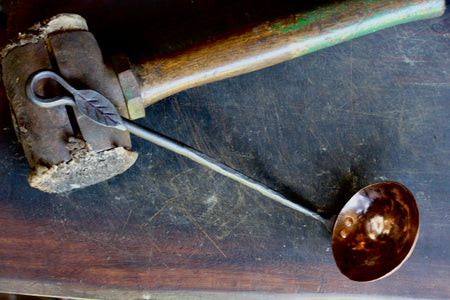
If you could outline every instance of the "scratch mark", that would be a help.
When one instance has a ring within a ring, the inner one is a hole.
[[[398,112],[397,110],[392,110],[392,111],[385,113],[386,112],[381,113],[373,112],[369,112],[359,111],[358,114],[359,116],[363,116],[374,117],[387,120],[393,120],[397,119],[397,115],[394,114]],[[340,109],[336,109],[336,111],[339,111],[345,113],[350,111],[345,109],[341,110]]]
[[[320,280],[319,285],[316,290],[316,292],[322,293],[324,292],[324,288],[326,284],[323,274],[320,276]]]
[[[402,61],[407,64],[411,66],[415,66],[416,63],[426,63],[426,61],[422,60],[417,60],[411,59],[405,55],[402,55]]]
[[[423,86],[442,87],[450,86],[450,83],[446,82],[410,82],[409,84],[413,85],[417,85],[419,86],[423,85]]]
[[[89,241],[103,246],[106,248],[109,248],[118,251],[119,253],[123,253],[127,255],[134,256],[134,252],[130,251],[129,250],[120,248],[109,242],[104,241],[97,237],[93,236],[91,236],[87,233],[80,233],[80,235],[84,237]]]
[[[66,223],[67,219],[66,218],[66,213],[63,209],[62,214],[59,210],[58,213],[62,218],[59,221],[63,228],[64,233],[66,240],[69,239],[68,230],[67,232]],[[60,204],[63,197],[59,196],[57,198],[59,202]],[[23,210],[22,213],[23,215]]]
[[[403,99],[401,108],[400,113],[399,119],[398,130],[400,144],[402,144],[402,140],[403,134],[402,135],[403,129],[403,120],[405,105],[405,99]]]
[[[167,201],[166,201],[162,207],[154,214],[149,218],[147,224],[149,223],[164,210],[167,206],[169,200]]]
[[[183,170],[184,171],[178,173],[169,180],[170,183],[173,188],[177,194],[180,194],[177,187],[177,184],[174,183],[177,179],[185,174],[190,172],[198,167],[197,164],[195,167],[187,168]]]
[[[155,248],[159,253],[161,253],[163,252],[159,246],[158,246],[156,241],[155,240],[155,239],[150,231],[144,229],[143,227],[147,225],[147,223],[146,223],[144,224],[143,224],[139,227],[141,231],[147,235],[147,238],[150,242]],[[170,268],[165,262],[160,259],[159,261],[166,269],[170,269]]]
[[[282,124],[279,112],[279,106],[277,105],[273,105],[273,110],[277,121],[278,137],[282,139],[284,130],[283,132],[281,125]]]
[[[196,220],[190,213],[183,208],[176,206],[174,207],[179,211],[185,216],[190,219],[193,223],[207,238],[222,255],[226,258],[228,258],[227,257],[220,247],[218,245],[211,237]]]
[[[316,133],[315,129],[319,129],[317,127],[312,125],[311,127],[310,125],[309,131],[312,135],[319,143],[321,147],[321,148],[330,149],[332,148],[332,144],[329,141],[325,136],[322,136],[322,138],[318,135]],[[341,165],[342,165],[342,161],[340,161],[336,156],[329,154],[331,153],[326,152],[328,156],[334,162],[336,166]]]
[[[271,215],[271,212],[270,212],[262,205],[260,200],[259,199],[261,198],[254,198],[253,201],[256,202],[256,203],[261,210],[267,215]]]
[[[162,207],[147,220],[146,224],[150,223],[153,219],[157,216],[169,205],[175,200],[181,198],[179,197],[184,197],[188,194],[190,194],[194,191],[198,190],[198,188],[195,188],[191,190],[177,195],[173,197],[166,199]]]
[[[235,224],[231,229],[224,234],[220,236],[216,236],[218,240],[222,240],[224,239],[231,234],[234,230],[235,229],[245,221],[247,220],[248,216],[249,215],[245,215],[244,217],[240,219],[240,221]]]
[[[133,210],[131,208],[128,214],[127,218],[123,226],[122,225],[122,229],[126,227],[128,223]]]
[[[350,98],[351,104],[352,124],[352,135],[354,138],[355,134],[355,108],[354,95],[353,76],[353,41],[351,41],[350,44]]]

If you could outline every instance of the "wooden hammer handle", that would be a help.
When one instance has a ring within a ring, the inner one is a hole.
[[[136,64],[132,67],[140,85],[144,106],[148,106],[166,97],[186,89],[264,68],[360,36],[391,26],[412,21],[434,17],[441,15],[445,9],[445,0],[401,0],[397,1],[387,0],[346,0],[328,4],[309,11],[303,11],[285,18],[263,23],[234,34],[187,49],[179,52],[153,58]]]

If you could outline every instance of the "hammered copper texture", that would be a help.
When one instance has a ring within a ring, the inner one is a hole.
[[[388,181],[371,185],[362,189],[349,200],[339,214],[333,229],[332,248],[336,263],[343,274],[353,280],[360,281],[369,281],[378,279],[390,274],[404,262],[412,251],[418,235],[419,225],[419,212],[414,197],[408,189],[402,185],[395,182]]]

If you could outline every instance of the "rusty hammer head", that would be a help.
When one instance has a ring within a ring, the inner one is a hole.
[[[97,90],[111,100],[122,116],[129,117],[124,95],[117,74],[104,63],[99,47],[94,37],[88,30],[85,20],[78,15],[62,14],[32,27],[26,34],[20,34],[17,40],[5,47],[2,54],[2,77],[7,96],[10,102],[13,123],[27,159],[32,169],[28,177],[30,185],[46,192],[57,193],[88,186],[108,179],[123,172],[133,165],[137,158],[137,153],[132,151],[129,133],[100,126],[69,107],[59,107],[48,109],[41,108],[33,104],[26,95],[25,88],[28,78],[37,71],[48,69],[60,74],[78,88]],[[39,92],[44,96],[55,92],[59,88],[50,82],[39,85]]]

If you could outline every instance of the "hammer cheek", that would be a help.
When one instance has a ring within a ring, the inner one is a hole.
[[[118,147],[113,149],[96,153],[89,153],[84,156],[75,157],[69,161],[54,165],[49,168],[42,165],[36,165],[28,176],[28,181],[31,186],[45,192],[52,193],[60,193],[69,191],[74,189],[83,188],[109,179],[112,177],[122,173],[132,166],[138,157],[137,153],[122,147]]]

